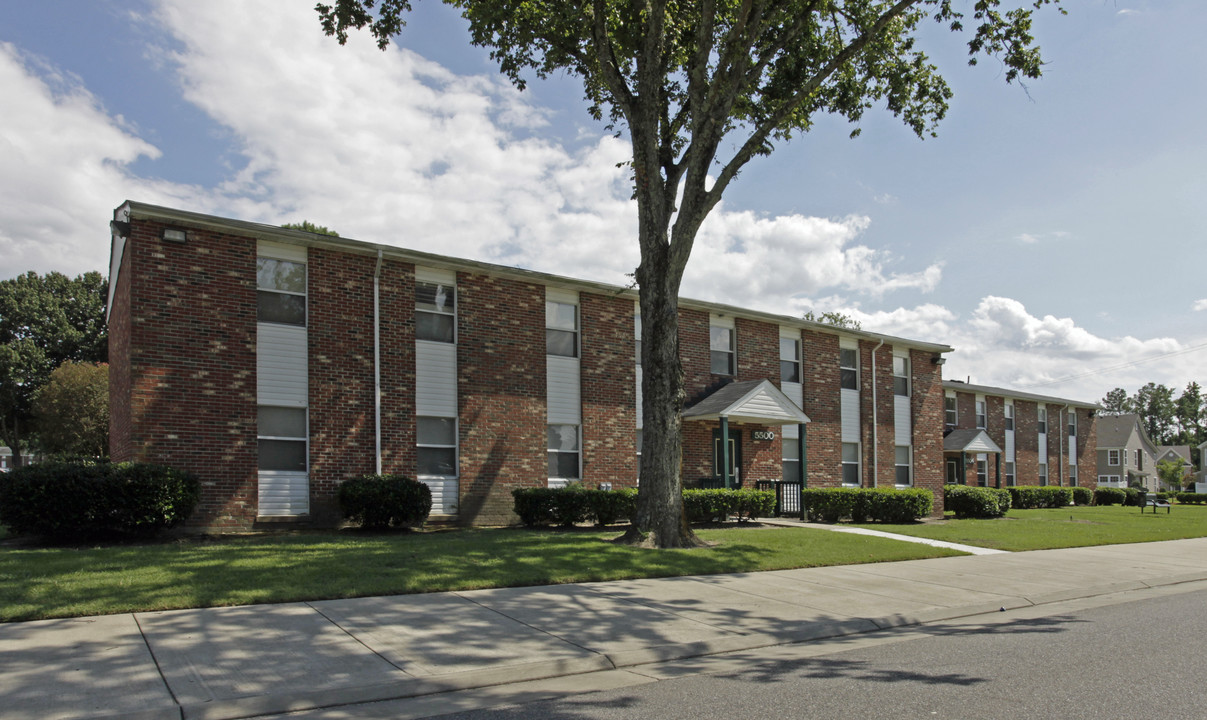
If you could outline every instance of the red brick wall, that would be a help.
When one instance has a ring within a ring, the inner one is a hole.
[[[1005,466],[1005,417],[1004,412],[1005,398],[1001,396],[986,395],[987,417],[987,433],[991,439],[1002,451],[1000,456],[991,455],[987,456],[988,472],[988,483],[990,487],[1005,487]]]
[[[110,407],[109,451],[111,459],[115,462],[125,462],[134,459],[132,443],[131,378],[131,259],[132,251],[128,245],[123,250],[118,276],[115,281],[112,304],[108,309],[108,343]]]
[[[895,446],[894,401],[892,371],[892,346],[886,344],[875,350],[879,342],[859,341],[860,370],[860,407],[862,463],[862,486],[867,487],[885,486],[893,487],[895,483]],[[875,385],[875,408],[873,408],[873,381]],[[875,356],[875,374],[872,370],[873,352]]]
[[[1076,444],[1078,464],[1078,485],[1082,487],[1095,488],[1097,481],[1097,435],[1096,426],[1097,418],[1091,415],[1092,409],[1077,409],[1077,433]]]
[[[841,425],[839,344],[837,335],[802,329],[802,349],[804,381],[804,411],[811,421],[806,427],[807,482],[809,487],[836,487],[841,485]]]
[[[976,422],[975,393],[957,391],[956,395],[957,399],[957,429],[974,429],[977,427]]]
[[[1038,439],[1037,404],[1031,401],[1015,400],[1015,443],[1016,485],[1038,485]]]
[[[910,352],[912,377],[911,400],[911,411],[913,426],[913,460],[914,486],[932,491],[934,495],[934,512],[941,517],[943,510],[943,487],[945,480],[945,464],[943,452],[944,411],[944,390],[941,377],[941,367],[931,362],[934,353],[915,350]]]
[[[777,325],[739,318],[736,321],[737,351],[737,381],[745,381],[769,379],[778,387],[780,383],[779,358],[779,330]]]
[[[634,487],[638,474],[636,447],[636,389],[634,315],[634,304],[631,299],[581,293],[579,302],[582,332],[580,376],[583,441],[583,481],[590,488],[604,482],[612,483],[614,487]]]
[[[335,493],[343,480],[375,471],[373,292],[374,257],[310,247],[308,255],[308,351],[311,515],[320,524],[335,524],[340,517]]]
[[[681,360],[684,376],[684,387],[686,395],[686,406],[692,405],[729,380],[729,376],[712,375],[709,345],[710,336],[709,313],[687,309],[679,309],[679,336]]]
[[[410,264],[388,261],[383,261],[379,282],[380,288],[380,350],[381,372],[382,470],[386,473],[401,473],[413,477],[417,474],[417,462],[415,418],[415,330],[414,326],[415,296],[414,267]]]
[[[543,487],[547,482],[547,439],[545,333],[545,287],[513,280],[459,272],[457,286],[460,298],[458,355],[460,458],[460,521],[467,524],[509,524],[515,520],[511,490],[518,487]]]
[[[247,529],[256,516],[256,322],[255,239],[192,229],[186,244],[165,243],[158,239],[163,225],[134,218],[114,307],[115,334],[111,351],[111,372],[129,378],[128,385],[120,380],[111,399],[129,409],[116,408],[119,430],[115,439],[114,458],[164,463],[199,474],[203,485],[201,502],[186,526],[195,529]]]

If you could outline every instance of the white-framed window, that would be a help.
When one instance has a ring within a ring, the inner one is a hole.
[[[949,395],[945,397],[945,424],[949,427],[956,427],[958,419],[958,413],[957,398],[953,395]]]
[[[1039,434],[1047,434],[1047,415],[1046,408],[1041,407],[1037,409],[1037,430]]]
[[[1120,465],[1120,451],[1116,449],[1112,450],[1107,450],[1107,465]]]
[[[548,474],[550,479],[567,480],[576,480],[580,478],[580,451],[579,426],[567,424],[550,424],[548,428]]]
[[[306,408],[266,406],[257,407],[258,470],[306,472],[308,468],[308,447],[307,412]]]
[[[1119,482],[1121,476],[1117,475],[1099,475],[1097,479],[1099,483],[1115,483]]]
[[[782,382],[800,383],[802,378],[800,356],[800,340],[780,337],[779,341],[780,345],[780,369]]]
[[[1047,463],[1039,463],[1038,468],[1039,486],[1048,486],[1048,468]]]
[[[976,459],[976,463],[977,485],[981,487],[988,487],[988,482],[987,459],[987,454],[977,454]]]
[[[722,375],[735,375],[735,328],[712,325],[710,329],[710,349],[711,373]]]
[[[987,404],[985,400],[975,400],[976,428],[981,429],[986,429],[987,425]]]
[[[1069,474],[1068,472],[1069,484],[1071,486],[1077,486],[1078,474],[1078,466],[1075,464],[1071,464],[1069,467]]]
[[[572,304],[552,301],[546,301],[546,327],[547,355],[570,357],[578,357],[578,307]]]
[[[307,271],[305,263],[266,257],[257,257],[257,321],[262,322],[306,327],[307,311],[306,291],[307,285]]]
[[[1004,463],[1004,470],[1006,485],[1008,487],[1013,487],[1015,484],[1015,463],[1012,461],[1008,461]]]
[[[860,484],[860,460],[859,443],[842,443],[842,481],[844,485],[856,486]]]
[[[908,357],[900,356],[893,356],[893,371],[894,395],[899,396],[910,396],[910,361]]]
[[[909,446],[895,446],[895,484],[898,486],[908,486],[912,484],[912,448]]]
[[[1075,411],[1069,410],[1067,414],[1068,436],[1076,438],[1077,433],[1077,417]]]
[[[423,476],[454,477],[458,476],[458,435],[457,418],[417,416],[417,447],[418,475]]]
[[[1006,431],[1014,431],[1014,406],[1011,402],[1004,405],[1004,422]]]
[[[800,472],[801,468],[799,450],[799,439],[795,437],[790,438],[781,436],[782,456],[782,480],[786,482],[800,482]]]
[[[456,342],[455,288],[449,285],[437,283],[416,282],[415,338],[419,340],[452,343]]]
[[[858,390],[858,353],[857,349],[851,348],[840,348],[840,385],[841,389]]]

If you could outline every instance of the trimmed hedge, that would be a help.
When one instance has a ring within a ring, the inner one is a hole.
[[[933,494],[929,491],[917,488],[904,489],[886,488],[822,488],[802,490],[802,500],[806,509],[806,516],[810,521],[832,523],[848,518],[857,523],[870,521],[890,523],[903,523],[912,522],[929,515],[933,509]]]
[[[1093,500],[1093,492],[1090,488],[1082,487],[1073,487],[1071,489],[1073,496],[1073,501],[1076,506],[1084,506],[1092,504]]]
[[[367,474],[344,481],[339,487],[338,500],[344,519],[351,521],[366,529],[381,530],[393,527],[409,527],[422,525],[430,515],[432,500],[430,488],[424,483],[400,474]]]
[[[740,523],[774,514],[776,497],[774,491],[763,491],[751,489],[689,489],[683,491],[683,502],[688,521],[692,523],[713,522],[724,522],[731,516],[736,516]]]
[[[588,490],[576,484],[562,488],[521,488],[513,490],[513,508],[525,526],[557,525],[567,527],[590,521],[601,527],[629,519],[636,507],[636,490],[627,488],[612,490]]]
[[[1192,504],[1207,504],[1207,494],[1196,493],[1192,492],[1182,492],[1177,494],[1177,500],[1179,503]]]
[[[1008,488],[1011,498],[1011,506],[1020,509],[1051,508],[1067,507],[1073,502],[1073,494],[1071,488],[1059,487],[1022,486]]]
[[[1124,489],[1107,487],[1105,488],[1099,488],[1094,491],[1094,504],[1100,506],[1121,505],[1127,500],[1127,494]]]
[[[118,535],[149,537],[183,522],[194,510],[200,498],[200,483],[196,476],[170,467],[140,463],[44,462],[22,467],[0,476],[0,520],[12,533],[36,535],[58,540],[70,540]]]
[[[959,485],[946,485],[944,489],[945,509],[955,512],[956,518],[980,518],[985,519],[1003,517],[1011,507],[1012,501],[1010,492],[1004,489]]]
[[[1134,487],[1129,487],[1124,489],[1125,495],[1125,499],[1124,503],[1126,506],[1139,507],[1144,501],[1146,494],[1143,489]]]

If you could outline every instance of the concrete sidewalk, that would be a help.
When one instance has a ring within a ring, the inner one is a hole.
[[[748,650],[1130,590],[1207,580],[1207,538],[1156,543],[959,557],[839,567],[239,607],[143,613],[0,625],[0,717],[14,720],[64,718],[238,718],[550,678],[738,650]]]

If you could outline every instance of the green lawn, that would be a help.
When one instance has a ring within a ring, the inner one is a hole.
[[[717,544],[713,548],[681,551],[637,549],[611,544],[618,531],[531,531],[514,529],[468,530],[403,534],[324,533],[184,540],[150,544],[79,548],[0,548],[0,621],[9,621],[155,610],[636,578],[724,573],[890,561],[959,554],[917,544],[803,528],[736,527],[698,530],[699,537]]]
[[[921,524],[893,525],[869,524],[860,526],[884,531],[1003,550],[1018,551],[1111,544],[1148,542],[1207,536],[1207,506],[1189,505],[1175,505],[1168,514],[1163,508],[1155,515],[1148,512],[1141,514],[1138,508],[1117,506],[1022,510],[1011,509],[1006,517],[992,520],[948,520]]]

